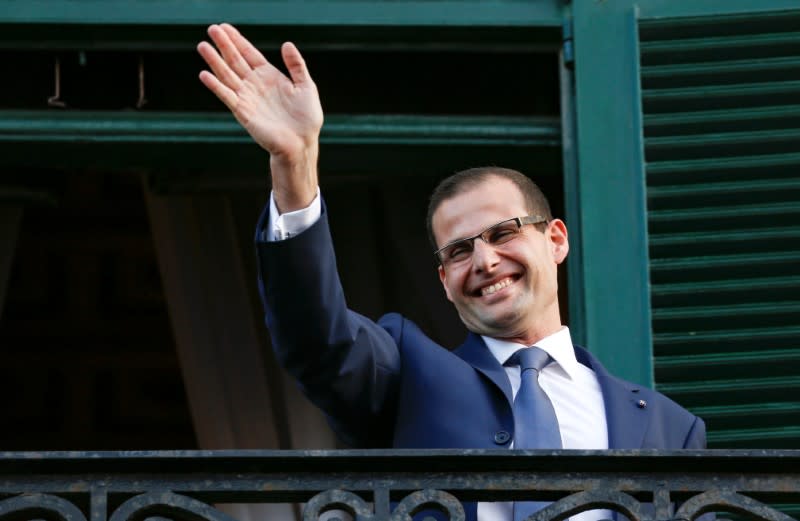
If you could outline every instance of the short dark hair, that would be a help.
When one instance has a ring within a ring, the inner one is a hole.
[[[539,187],[529,178],[518,171],[501,167],[488,166],[467,169],[456,173],[442,180],[434,190],[430,198],[426,222],[429,240],[434,250],[439,248],[434,235],[432,223],[434,213],[444,201],[475,187],[492,177],[507,179],[513,183],[524,197],[527,211],[531,214],[538,214],[550,221],[552,217],[549,202]]]

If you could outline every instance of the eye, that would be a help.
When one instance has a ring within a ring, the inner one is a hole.
[[[490,243],[495,244],[501,244],[510,240],[516,235],[517,231],[517,226],[512,223],[511,225],[507,225],[499,226],[491,231],[488,238]]]
[[[467,241],[452,244],[447,250],[447,258],[453,261],[458,261],[463,260],[467,258],[471,255],[472,250],[471,245],[472,244]]]

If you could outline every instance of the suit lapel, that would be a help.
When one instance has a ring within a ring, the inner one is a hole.
[[[641,387],[619,379],[609,374],[600,362],[585,349],[575,346],[575,351],[578,361],[594,370],[602,391],[605,407],[610,449],[624,448],[629,449],[636,449],[644,447],[644,438],[650,418],[649,408],[639,406],[640,399],[639,394]]]
[[[612,376],[596,358],[583,348],[575,346],[575,352],[577,360],[594,371],[600,385],[604,401],[610,449],[625,448],[634,449],[643,448],[645,435],[650,419],[650,410],[646,407],[639,407],[639,394],[641,387]],[[511,385],[503,368],[497,361],[478,334],[469,333],[466,341],[454,352],[461,358],[483,374],[501,390],[507,399],[509,404],[513,403]]]
[[[483,340],[480,336],[470,332],[464,344],[455,350],[456,354],[483,374],[488,378],[501,390],[508,400],[509,404],[513,403],[511,386],[507,376],[503,368],[488,348]]]

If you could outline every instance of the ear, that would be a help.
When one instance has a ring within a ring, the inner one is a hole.
[[[548,225],[546,233],[549,240],[553,258],[556,264],[561,264],[566,258],[569,250],[568,235],[567,229],[565,223],[559,219],[553,219]]]
[[[451,297],[448,287],[446,283],[446,273],[442,265],[439,263],[438,269],[439,279],[442,284],[448,300],[452,302],[453,300]]]

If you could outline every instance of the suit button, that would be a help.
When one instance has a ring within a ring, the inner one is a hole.
[[[501,430],[494,433],[494,442],[499,445],[503,445],[509,442],[511,435],[507,431]]]

